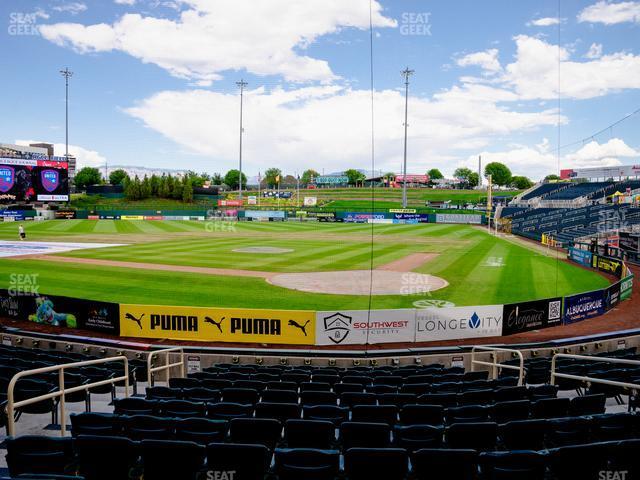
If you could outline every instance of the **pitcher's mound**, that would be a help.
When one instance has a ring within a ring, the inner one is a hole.
[[[273,254],[279,254],[293,252],[293,249],[281,248],[277,247],[259,246],[254,247],[246,247],[234,249],[231,251],[239,253],[252,253]]]
[[[401,272],[377,270],[352,270],[346,271],[277,274],[266,281],[272,284],[286,288],[308,292],[341,295],[400,295],[423,294],[437,290],[448,286],[448,282],[441,278],[430,275],[408,272]]]

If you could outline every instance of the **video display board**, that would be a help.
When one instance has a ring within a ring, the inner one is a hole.
[[[0,158],[0,203],[7,203],[22,201],[69,201],[68,163],[61,161],[55,160]]]

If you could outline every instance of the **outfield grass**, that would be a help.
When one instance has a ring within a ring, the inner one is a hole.
[[[410,308],[416,300],[427,299],[447,300],[457,305],[498,304],[574,293],[603,287],[609,282],[598,274],[542,255],[537,251],[491,236],[478,228],[460,225],[383,225],[300,223],[241,223],[216,229],[207,228],[204,222],[168,221],[109,221],[71,220],[24,223],[28,240],[91,241],[132,244],[127,246],[69,252],[63,255],[85,258],[282,272],[295,272],[368,269],[371,262],[371,247],[375,267],[417,252],[438,253],[436,257],[415,270],[442,277],[449,282],[449,286],[430,295],[376,296],[372,302],[373,308]],[[366,308],[369,304],[367,297],[302,293],[274,286],[259,278],[234,277],[54,263],[48,261],[2,259],[0,263],[0,286],[7,287],[12,273],[38,273],[41,292],[122,302],[267,308],[330,309]],[[292,248],[294,252],[277,255],[244,254],[232,252],[234,248],[259,245]],[[17,225],[3,222],[0,226],[0,238],[16,240]]]

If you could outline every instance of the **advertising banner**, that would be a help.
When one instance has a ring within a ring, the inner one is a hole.
[[[0,290],[0,316],[42,324],[46,325],[81,329],[119,335],[119,305],[114,303],[49,295],[28,295],[24,294],[18,295],[10,290]]]
[[[243,206],[243,200],[218,200],[218,206],[232,206],[236,207],[239,206]]]
[[[305,196],[303,202],[304,206],[316,206],[317,204],[317,197],[313,196]]]
[[[621,281],[611,285],[604,290],[605,308],[606,311],[610,310],[616,306],[620,302],[621,298]]]
[[[393,219],[399,221],[400,224],[402,222],[407,223],[429,223],[429,214],[407,213],[393,213]]]
[[[591,252],[573,247],[570,247],[568,254],[568,258],[573,261],[584,266],[592,267],[592,259],[593,255]]]
[[[144,220],[144,216],[142,215],[121,215],[120,218],[122,220],[128,220],[132,221],[137,220]]]
[[[343,221],[349,223],[370,223],[371,220],[383,220],[388,217],[383,213],[377,213],[355,212],[345,212],[339,214]]]
[[[626,300],[630,298],[632,293],[634,275],[632,274],[624,278],[620,283],[621,284],[620,291],[620,300]]]
[[[373,344],[403,342],[413,342],[415,337],[415,309],[400,309],[398,310],[372,310],[369,315],[367,310],[353,311],[328,311],[316,313],[316,345],[328,345]]]
[[[0,164],[0,200],[8,202],[33,200],[42,201],[69,201],[68,169],[64,168],[57,168],[31,165],[7,164]]]
[[[598,316],[603,314],[605,310],[605,295],[603,290],[600,290],[564,297],[564,317],[563,324],[570,324]]]
[[[120,304],[121,336],[145,338],[162,338],[198,341],[286,344],[313,345],[315,341],[315,312],[311,311],[264,310],[256,309],[138,305]]]
[[[436,213],[436,223],[442,223],[465,224],[478,224],[478,225],[482,223],[482,215],[466,214],[446,214]]]
[[[55,211],[54,215],[56,219],[75,219],[76,217],[76,211],[74,210],[59,210]]]
[[[434,308],[420,309],[416,311],[416,334],[415,341],[420,342],[501,336],[503,327],[503,305],[494,305],[492,306],[466,307]]]
[[[243,212],[245,218],[261,219],[267,219],[272,218],[283,219],[286,217],[284,211],[269,211],[247,210]]]
[[[562,298],[549,299],[518,303],[505,305],[503,312],[503,324],[502,335],[509,335],[556,326],[561,324],[562,318]]]
[[[604,257],[597,255],[593,255],[592,262],[592,267],[597,269],[605,273],[611,274],[621,278],[623,273],[623,264],[622,260],[611,258]]]

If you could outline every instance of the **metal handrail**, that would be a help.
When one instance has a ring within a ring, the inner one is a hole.
[[[181,347],[174,347],[150,352],[147,359],[147,380],[150,386],[154,386],[154,372],[167,370],[167,383],[169,378],[169,370],[174,367],[180,367],[181,377],[185,377],[184,349]],[[165,354],[165,364],[153,368],[152,363],[154,356],[161,354]],[[171,353],[178,352],[180,353],[180,362],[169,363]]]
[[[117,356],[107,358],[68,363],[18,372],[12,378],[9,383],[7,391],[7,404],[6,409],[7,417],[7,428],[9,436],[15,436],[15,419],[14,415],[16,409],[24,406],[59,397],[61,435],[64,436],[66,432],[66,408],[65,395],[68,394],[107,384],[114,384],[121,381],[125,381],[125,397],[128,397],[129,387],[129,376],[128,359],[124,356]],[[78,386],[69,388],[65,388],[64,373],[66,369],[106,363],[115,361],[123,361],[124,365],[124,375],[122,376],[85,384]],[[59,374],[58,391],[30,398],[15,402],[14,397],[14,391],[17,381],[21,378],[31,375],[52,372],[57,370]]]
[[[630,360],[613,358],[557,353],[552,358],[550,384],[555,385],[555,378],[562,378],[590,383],[597,383],[631,389],[634,393],[640,391],[640,384],[636,384],[596,378],[587,376],[582,376],[556,372],[556,358],[569,358],[597,362],[624,364],[640,366],[640,361],[636,360]]]
[[[471,371],[475,371],[475,365],[483,365],[492,367],[491,371],[492,373],[492,379],[497,379],[498,375],[498,368],[510,369],[519,371],[518,380],[518,385],[523,385],[524,375],[524,359],[522,353],[518,350],[498,347],[484,346],[473,346],[471,354]],[[498,363],[496,353],[503,352],[515,353],[519,358],[519,366]],[[487,362],[479,360],[476,360],[475,355],[477,350],[491,353],[492,362]]]

